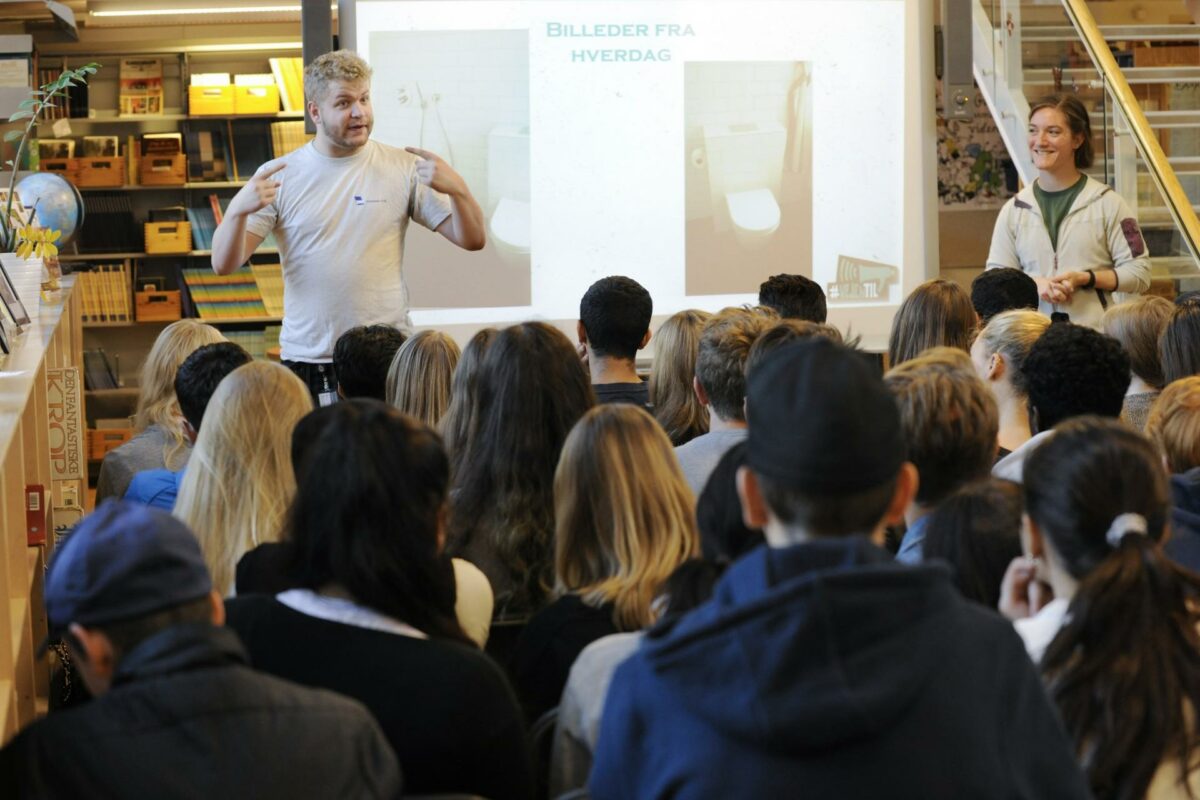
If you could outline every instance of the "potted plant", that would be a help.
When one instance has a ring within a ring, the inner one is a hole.
[[[98,72],[99,64],[92,62],[77,68],[64,70],[57,79],[31,92],[31,97],[21,102],[17,110],[8,118],[9,122],[26,121],[22,128],[9,131],[3,136],[6,142],[19,141],[14,158],[5,162],[12,171],[4,208],[0,218],[0,252],[13,252],[20,257],[55,258],[59,252],[55,243],[61,235],[60,231],[36,228],[33,224],[32,213],[29,219],[14,219],[13,209],[19,164],[37,119],[44,109],[56,107],[55,100],[64,96],[68,86],[86,83],[88,77]]]

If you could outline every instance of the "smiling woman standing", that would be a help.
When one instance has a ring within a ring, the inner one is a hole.
[[[1057,94],[1032,104],[1027,141],[1039,177],[1005,205],[996,222],[986,268],[1017,267],[1036,280],[1042,313],[1065,312],[1073,322],[1096,328],[1105,309],[1113,303],[1112,292],[1143,293],[1150,285],[1150,266],[1146,246],[1137,222],[1127,204],[1112,188],[1081,173],[1093,162],[1092,134],[1087,109],[1075,95]]]

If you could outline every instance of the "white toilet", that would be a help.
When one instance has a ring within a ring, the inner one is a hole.
[[[753,250],[762,248],[767,244],[779,226],[781,214],[778,204],[770,189],[764,188],[755,190],[732,193],[725,196],[735,238],[744,249]]]
[[[766,246],[780,226],[781,214],[778,199],[781,188],[786,134],[784,127],[776,122],[749,122],[729,125],[707,125],[703,127],[714,229],[718,233],[733,233],[742,249],[754,250]]]
[[[512,266],[529,267],[531,231],[530,225],[529,126],[497,126],[488,133],[488,228],[489,238],[503,262]]]
[[[488,226],[490,238],[504,262],[515,264],[530,257],[530,207],[529,203],[514,199],[501,197],[489,220]]]

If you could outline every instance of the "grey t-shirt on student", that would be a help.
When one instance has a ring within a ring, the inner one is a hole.
[[[691,440],[675,449],[686,480],[697,497],[704,488],[710,475],[723,455],[736,444],[746,439],[748,432],[746,428],[739,428],[706,433]]]

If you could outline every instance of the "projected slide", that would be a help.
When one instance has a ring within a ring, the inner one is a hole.
[[[441,154],[462,174],[485,211],[489,241],[483,253],[464,253],[417,226],[409,228],[405,266],[417,325],[484,324],[530,318],[573,319],[582,294],[593,281],[610,273],[632,276],[651,290],[657,316],[688,307],[713,308],[752,301],[764,278],[780,272],[806,274],[826,287],[832,309],[881,309],[902,299],[904,251],[906,0],[817,0],[684,3],[522,0],[360,0],[356,5],[356,47],[374,67],[375,138],[396,146],[417,145]]]

